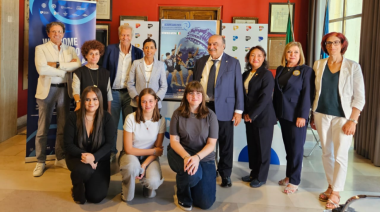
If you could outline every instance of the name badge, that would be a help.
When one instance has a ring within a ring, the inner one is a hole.
[[[294,76],[299,76],[300,75],[300,71],[299,70],[295,70],[293,73]]]

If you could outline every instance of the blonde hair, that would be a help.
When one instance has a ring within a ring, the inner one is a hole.
[[[126,24],[122,25],[121,24],[118,28],[118,33],[119,37],[120,35],[122,31],[122,30],[126,30],[130,29],[131,31],[132,37],[133,35],[133,33],[134,31],[132,27]]]
[[[289,42],[285,47],[282,57],[281,61],[281,65],[284,67],[285,67],[287,62],[286,59],[286,53],[291,47],[296,46],[299,48],[300,54],[300,59],[298,63],[298,65],[304,65],[305,63],[305,59],[304,54],[302,48],[302,46],[300,42]]]

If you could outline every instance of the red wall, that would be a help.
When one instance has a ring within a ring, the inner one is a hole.
[[[222,21],[225,23],[231,23],[234,16],[259,17],[259,23],[268,23],[269,19],[269,2],[273,3],[275,2],[286,3],[286,0],[220,0],[217,2],[213,3],[203,0],[185,0],[160,0],[138,1],[113,0],[112,21],[98,21],[98,23],[111,23],[111,29],[110,35],[111,39],[111,43],[117,43],[118,41],[117,29],[119,25],[119,15],[138,16],[147,16],[149,21],[159,21],[159,6],[181,6],[204,7],[222,7]],[[290,3],[295,3],[294,32],[296,40],[302,43],[303,46],[306,47],[307,36],[308,6],[308,1],[304,0],[291,0]],[[22,78],[23,38],[24,0],[20,0],[20,47],[19,78],[18,117],[22,116],[26,114],[26,102],[27,92],[22,90]],[[286,36],[284,35],[270,35],[268,36]]]

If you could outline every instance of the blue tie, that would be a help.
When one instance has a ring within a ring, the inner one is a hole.
[[[218,60],[212,60],[213,64],[211,67],[208,80],[207,87],[207,94],[210,99],[213,98],[214,98],[214,89],[216,73],[216,65],[215,65]]]

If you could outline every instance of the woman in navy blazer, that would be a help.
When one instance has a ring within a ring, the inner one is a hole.
[[[244,108],[243,117],[245,122],[246,128],[247,142],[249,162],[249,167],[251,171],[250,175],[243,177],[242,180],[246,182],[250,182],[250,187],[259,187],[266,183],[269,170],[271,154],[271,147],[273,135],[273,127],[277,122],[272,102],[272,94],[274,86],[274,81],[272,73],[267,68],[266,54],[264,49],[260,46],[255,46],[250,49],[246,56],[247,63],[246,65],[247,71],[243,73],[243,82],[245,90],[244,95]]]
[[[286,45],[282,58],[282,65],[277,68],[276,72],[274,93],[273,100],[276,115],[280,123],[284,143],[287,156],[286,155],[287,162],[286,177],[279,181],[279,185],[287,185],[283,192],[289,194],[297,191],[301,176],[303,153],[303,147],[305,143],[308,119],[314,92],[314,82],[315,76],[311,67],[304,65],[304,57],[301,44],[298,42],[291,42]]]

